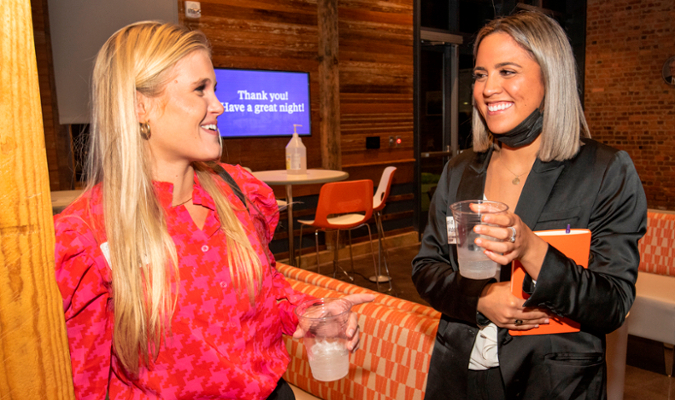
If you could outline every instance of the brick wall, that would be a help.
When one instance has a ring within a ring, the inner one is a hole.
[[[667,85],[660,74],[664,63],[669,57],[675,56],[675,2],[671,0],[587,0],[587,21],[585,79],[585,108],[592,135],[595,139],[626,151],[631,155],[644,186],[650,208],[675,209],[675,87]]]

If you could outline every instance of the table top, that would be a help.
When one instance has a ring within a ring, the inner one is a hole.
[[[57,214],[64,210],[67,206],[80,196],[83,192],[83,190],[68,190],[64,191],[51,191],[51,197],[53,214]]]
[[[347,172],[335,170],[313,169],[308,169],[306,174],[292,175],[285,170],[256,171],[252,173],[255,177],[269,185],[284,185],[307,184],[324,183],[338,181],[347,179],[349,175]]]

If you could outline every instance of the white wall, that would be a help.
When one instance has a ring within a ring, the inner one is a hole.
[[[120,28],[130,23],[150,19],[178,23],[178,0],[48,0],[48,7],[58,107],[61,124],[89,123],[89,86],[95,55],[108,37]]]

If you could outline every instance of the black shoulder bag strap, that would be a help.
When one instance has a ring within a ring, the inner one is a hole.
[[[213,167],[214,172],[215,172],[228,184],[235,194],[246,208],[249,213],[250,212],[246,198],[239,186],[229,173],[219,164],[215,164]]]

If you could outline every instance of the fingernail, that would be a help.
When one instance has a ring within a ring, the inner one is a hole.
[[[549,319],[548,318],[544,320],[546,321],[544,323],[548,324],[549,323]]]
[[[355,332],[355,330],[351,328],[350,328],[347,333],[347,334],[349,337],[353,337],[353,336]]]

